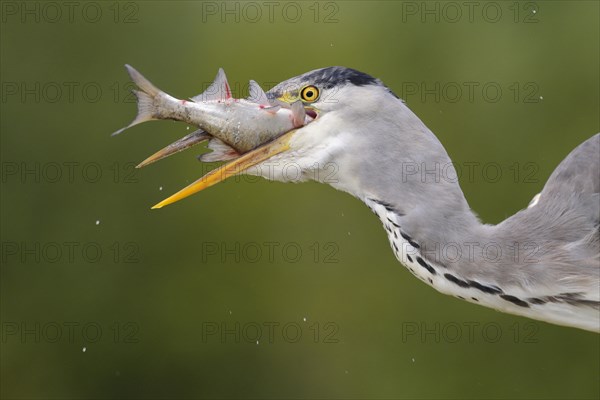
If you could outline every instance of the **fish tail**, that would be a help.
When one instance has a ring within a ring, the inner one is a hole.
[[[128,125],[112,133],[112,136],[118,135],[127,129],[143,122],[158,119],[156,111],[157,111],[156,99],[164,92],[157,88],[139,72],[129,65],[126,64],[125,66],[132,80],[141,90],[131,90],[137,99],[138,112],[134,120]]]

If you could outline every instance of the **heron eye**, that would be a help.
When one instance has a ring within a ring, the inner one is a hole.
[[[302,89],[300,93],[302,100],[308,102],[313,102],[317,100],[319,96],[319,90],[317,87],[310,85],[312,86],[307,86]]]

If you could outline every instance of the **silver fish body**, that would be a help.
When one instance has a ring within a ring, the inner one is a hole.
[[[292,112],[286,109],[281,109],[275,113],[260,109],[259,105],[242,99],[224,100],[201,102],[178,100],[166,94],[155,99],[156,112],[152,115],[156,119],[169,119],[181,121],[196,126],[234,148],[240,153],[244,153],[298,126],[294,124]]]
[[[250,99],[233,99],[224,72],[220,70],[213,84],[203,93],[189,100],[178,99],[160,90],[133,68],[127,65],[128,72],[140,90],[134,90],[138,100],[138,116],[127,126],[117,131],[113,135],[119,134],[126,129],[145,121],[167,119],[181,121],[200,128],[204,132],[190,135],[171,145],[177,152],[183,149],[177,146],[177,142],[185,142],[185,148],[208,138],[217,138],[241,155],[291,130],[303,126],[313,119],[307,115],[301,101],[288,108],[270,104],[265,93],[255,81],[250,82]]]

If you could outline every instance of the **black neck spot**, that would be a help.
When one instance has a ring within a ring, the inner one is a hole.
[[[444,276],[446,279],[463,288],[468,288],[469,286],[469,284],[467,282],[460,279],[451,274],[447,273],[445,273]]]
[[[529,304],[526,302],[516,297],[515,296],[502,294],[500,297],[505,300],[512,303],[525,308],[529,307]]]
[[[416,257],[417,261],[421,266],[429,271],[432,275],[436,275],[436,270],[426,262],[419,256]]]

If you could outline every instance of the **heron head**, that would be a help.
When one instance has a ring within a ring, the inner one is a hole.
[[[282,82],[269,91],[267,95],[275,103],[288,107],[298,101],[302,102],[306,111],[314,120],[300,129],[292,131],[278,139],[287,143],[288,149],[278,153],[253,168],[249,168],[245,173],[263,176],[268,179],[283,181],[322,180],[326,179],[337,181],[335,175],[340,169],[343,158],[348,155],[358,155],[355,151],[367,141],[387,108],[392,104],[401,103],[397,97],[377,79],[369,75],[350,68],[336,66],[315,70]]]
[[[237,174],[247,174],[261,176],[267,179],[288,182],[314,180],[327,183],[342,190],[351,191],[352,181],[359,156],[372,148],[374,142],[386,146],[381,135],[395,130],[385,125],[396,124],[399,116],[407,108],[381,81],[369,75],[350,68],[337,66],[314,70],[282,82],[266,93],[271,104],[283,107],[290,107],[301,102],[307,114],[314,119],[299,129],[294,129],[218,168],[154,207],[159,208]],[[371,151],[361,163],[377,162],[377,155]]]

